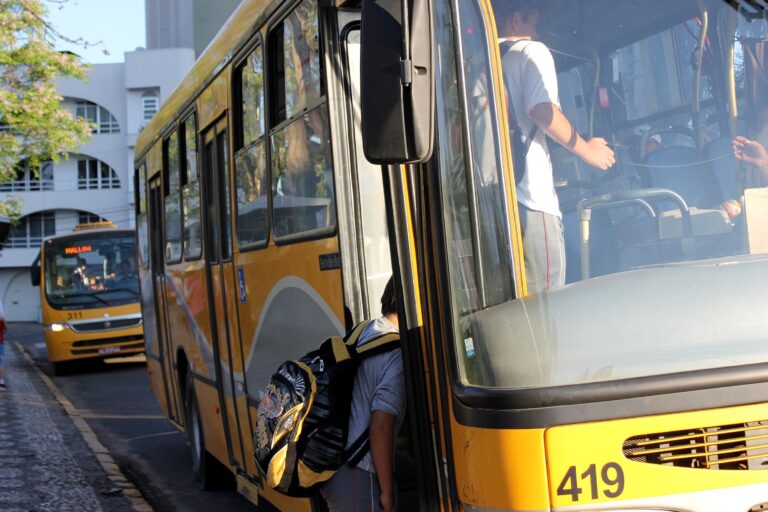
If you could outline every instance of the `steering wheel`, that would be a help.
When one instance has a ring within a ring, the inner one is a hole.
[[[647,141],[652,137],[664,133],[674,133],[690,137],[694,143],[694,147],[696,147],[696,137],[694,131],[684,126],[676,125],[672,125],[658,128],[653,128],[646,131],[641,137],[639,150],[640,160],[642,163],[647,155],[646,150]]]

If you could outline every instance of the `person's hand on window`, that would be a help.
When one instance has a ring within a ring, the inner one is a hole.
[[[764,175],[768,176],[768,152],[762,144],[754,140],[750,140],[743,136],[737,136],[732,142],[734,157],[738,160],[743,161],[761,170]]]

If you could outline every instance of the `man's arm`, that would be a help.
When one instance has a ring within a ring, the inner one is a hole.
[[[615,156],[604,139],[596,137],[586,141],[579,135],[566,117],[554,103],[539,103],[532,108],[529,113],[530,118],[538,125],[540,129],[557,142],[572,152],[586,163],[604,171],[613,166],[615,162]]]
[[[369,434],[370,442],[370,450],[380,489],[380,501],[383,508],[386,512],[394,510],[393,481],[394,435],[396,416],[380,410],[372,410]]]

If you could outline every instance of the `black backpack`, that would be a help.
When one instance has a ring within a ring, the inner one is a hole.
[[[327,338],[318,348],[299,359],[284,362],[271,377],[258,408],[254,444],[254,458],[267,486],[289,496],[298,497],[311,496],[347,462],[356,463],[367,451],[368,433],[367,429],[347,450],[348,426],[354,381],[357,369],[364,358],[399,348],[399,333],[389,333],[376,336],[358,348],[357,342],[361,333],[370,322],[359,323],[344,339],[338,336]]]

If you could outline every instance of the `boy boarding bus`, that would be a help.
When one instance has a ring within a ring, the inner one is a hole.
[[[33,285],[40,286],[42,321],[45,328],[44,334],[49,360],[57,374],[66,371],[68,362],[83,359],[101,359],[126,356],[143,352],[144,346],[142,319],[138,301],[138,278],[136,271],[135,230],[121,229],[107,222],[78,225],[73,232],[44,239],[38,258],[32,268]]]
[[[193,469],[205,487],[219,471],[235,476],[240,491],[255,502],[265,499],[285,511],[321,509],[317,500],[290,500],[271,490],[253,462],[254,418],[266,383],[281,361],[302,356],[325,338],[375,315],[376,302],[390,273],[395,276],[408,405],[399,446],[416,460],[415,490],[400,486],[400,510],[529,511],[641,510],[754,512],[768,507],[768,280],[766,171],[737,137],[768,147],[767,24],[764,2],[753,0],[303,0],[283,1],[245,0],[136,142],[136,181],[142,305],[145,320],[150,384],[166,414],[188,435]],[[550,215],[559,226],[565,285],[533,291],[520,211],[525,206],[526,178],[515,180],[509,102],[529,135],[530,118],[551,162]],[[602,139],[616,159],[597,169],[578,155],[581,141]],[[536,73],[546,74],[547,101],[511,81],[539,82]],[[540,111],[565,115],[572,129],[565,138]],[[521,38],[521,24],[536,27],[509,50],[507,41]]]

